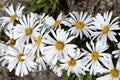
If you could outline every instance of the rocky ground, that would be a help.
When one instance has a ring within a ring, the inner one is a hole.
[[[106,11],[113,11],[113,15],[116,16],[120,16],[120,0],[66,0],[66,3],[65,2],[63,6],[67,5],[66,7],[66,11],[68,11],[69,12],[74,10],[79,11],[86,11],[94,15],[99,12],[102,13]],[[12,73],[8,72],[8,70],[4,67],[0,67],[0,80],[64,80],[63,77],[58,78],[52,71],[48,70],[40,72],[34,73],[32,73],[24,78],[22,78],[16,77],[13,73],[15,72],[10,72]],[[0,16],[3,16],[7,14],[2,10],[10,4],[12,3],[15,4],[19,3],[19,2],[23,4],[26,4],[26,0],[0,0]],[[59,1],[64,2],[65,0],[61,0]]]
[[[99,12],[102,13],[106,11],[113,11],[113,15],[116,16],[120,16],[120,7],[119,3],[120,5],[120,0],[66,0],[68,5],[68,11],[74,11],[72,10],[81,11],[85,11],[89,12],[89,13],[94,15]]]

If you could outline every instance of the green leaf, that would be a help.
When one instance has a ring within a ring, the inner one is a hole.
[[[77,76],[77,80],[84,80],[84,75],[82,73],[78,78]]]
[[[92,79],[92,75],[90,75],[90,73],[87,72],[85,76],[85,79],[83,80],[94,80]]]
[[[44,8],[44,12],[47,14],[51,12],[49,12],[51,7],[50,5],[49,5],[45,7]]]

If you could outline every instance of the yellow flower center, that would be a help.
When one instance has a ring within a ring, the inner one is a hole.
[[[36,41],[36,44],[39,45],[40,45],[42,41],[42,37],[40,35]]]
[[[85,26],[83,22],[77,21],[76,23],[76,27],[80,29],[83,29],[84,27]]]
[[[68,61],[68,65],[71,66],[75,66],[76,65],[76,61],[73,59],[72,59]]]
[[[102,29],[102,33],[105,34],[107,34],[109,31],[109,27],[108,26],[104,26]]]
[[[99,55],[97,51],[93,51],[91,54],[92,61],[93,60],[95,61],[98,60]]]
[[[17,15],[15,14],[11,16],[10,19],[12,21],[14,21],[16,19]]]
[[[32,28],[26,28],[25,31],[25,33],[27,36],[32,34]]]
[[[22,53],[18,55],[18,60],[20,61],[24,61],[23,56],[25,55]]]
[[[61,24],[61,20],[58,20],[54,22],[54,26],[57,26]]]
[[[64,43],[60,41],[57,41],[56,43],[56,47],[58,50],[62,50],[64,47]]]
[[[11,40],[10,38],[10,43],[11,45],[15,45],[16,41],[15,39],[14,41],[13,37]]]
[[[119,76],[119,71],[115,69],[112,69],[110,72],[111,76],[114,78]]]

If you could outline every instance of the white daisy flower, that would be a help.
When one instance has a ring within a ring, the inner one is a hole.
[[[37,45],[40,49],[40,47],[42,44],[43,46],[46,39],[46,35],[48,34],[46,30],[47,29],[43,27],[39,32],[39,36],[35,38],[33,44]]]
[[[106,14],[105,12],[103,16],[99,13],[97,14],[95,18],[93,18],[93,20],[92,24],[95,25],[90,27],[93,28],[95,30],[92,35],[94,40],[97,36],[97,40],[99,40],[105,43],[107,43],[107,38],[112,41],[118,42],[117,41],[116,37],[115,39],[116,32],[113,31],[116,30],[120,30],[118,23],[120,22],[116,21],[120,18],[118,17],[117,17],[112,20],[112,12],[108,13],[110,12],[106,12]]]
[[[117,46],[120,50],[120,41],[117,45]]]
[[[16,39],[14,39],[14,36],[11,28],[11,30],[7,30],[7,29],[4,31],[5,33],[9,38],[9,39],[6,44],[8,44],[10,46],[14,46],[16,43]],[[9,26],[14,26],[11,24],[9,24]]]
[[[83,12],[81,12],[79,13],[74,11],[72,13],[69,13],[70,16],[70,18],[68,19],[68,24],[70,28],[69,30],[71,32],[71,34],[74,34],[75,36],[78,37],[79,35],[80,39],[82,39],[83,35],[85,35],[87,38],[90,37],[91,32],[93,31],[91,30],[90,26],[92,19],[91,15],[87,16],[89,14],[87,12],[83,13]],[[70,24],[70,25],[69,24]]]
[[[120,50],[115,50],[111,53],[114,54],[114,58],[119,58],[120,60]]]
[[[0,43],[0,61],[2,61],[2,66],[6,66],[4,65],[8,64],[8,60],[5,59],[6,53],[7,49],[8,51],[8,46],[2,43]]]
[[[63,13],[60,13],[57,18],[56,20],[52,17],[51,16],[46,18],[45,21],[45,22],[48,26],[56,29],[57,27],[61,27],[61,24],[64,24],[65,17],[61,14]]]
[[[40,31],[39,34],[39,36],[35,38],[33,43],[32,44],[34,45],[32,55],[36,56],[35,57],[35,62],[36,62],[38,66],[37,67],[39,71],[45,70],[46,68],[46,60],[44,52],[44,49],[45,43],[44,43],[46,39],[46,33],[47,35],[46,28],[43,27]]]
[[[75,54],[71,54],[68,52],[73,52],[74,50],[74,48],[78,47],[74,44],[69,44],[69,43],[73,38],[74,40],[74,36],[70,36],[68,32],[67,32],[62,29],[62,31],[59,27],[56,31],[55,33],[52,29],[51,31],[51,35],[47,35],[46,38],[47,38],[45,42],[47,45],[46,47],[45,45],[45,49],[46,59],[54,64],[56,64],[57,61],[61,58],[67,58],[65,57],[69,55],[73,55]]]
[[[48,19],[50,17],[44,13],[42,14],[38,15],[39,23],[43,24],[43,27],[41,28],[46,28],[47,32],[49,32],[51,27],[47,25],[49,24],[46,24],[46,19]]]
[[[34,44],[33,52],[32,52],[35,57],[35,61],[38,65],[38,69],[40,72],[43,68],[45,71],[46,67],[46,59],[44,53],[43,55],[44,51],[44,49],[45,43],[44,45],[45,37],[45,30],[46,32],[45,28],[42,28],[41,32],[40,30],[40,35],[34,40],[36,41],[32,43]]]
[[[20,45],[16,45],[13,49],[12,47],[8,47],[8,49],[6,53],[7,54],[6,58],[9,62],[7,67],[10,72],[14,69],[15,69],[15,73],[17,76],[21,76],[22,77],[26,75],[30,72],[34,70],[35,68],[36,70],[36,66],[37,64],[33,61],[35,57],[31,55],[31,51],[33,47],[32,45],[28,45],[18,44]]]
[[[47,29],[43,27],[39,32],[39,35],[38,36],[34,38],[34,40],[32,44],[36,46],[37,49],[38,47],[38,51],[39,50],[43,49],[41,48],[46,44],[44,43],[46,39],[46,35],[48,34],[46,30]]]
[[[33,50],[32,55],[34,52],[35,59],[34,59],[37,64],[37,70],[39,71],[46,70],[46,61],[47,63],[45,55],[42,54],[44,53],[43,49],[35,45],[33,49],[34,51]],[[42,45],[41,47],[43,47]]]
[[[108,46],[107,45],[102,43],[103,42],[98,41],[95,45],[92,40],[89,45],[88,41],[87,43],[86,41],[86,46],[88,50],[83,49],[86,54],[87,55],[83,58],[86,59],[87,59],[85,63],[83,64],[86,64],[86,67],[89,68],[90,74],[96,75],[96,69],[95,68],[99,66],[102,67],[102,64],[105,64],[107,60],[108,61],[110,57],[111,59],[111,55],[107,53],[104,52],[108,49]]]
[[[119,58],[120,61],[120,42],[117,44],[118,50],[115,50],[111,53],[114,54],[114,58]]]
[[[34,42],[34,39],[39,36],[40,27],[44,24],[39,24],[39,20],[38,22],[37,17],[35,17],[34,13],[31,13],[26,16],[28,17],[23,16],[23,18],[19,19],[20,24],[18,24],[13,28],[14,38],[15,39],[19,39],[17,41],[21,43],[21,42],[24,43],[24,42],[29,43],[31,39],[31,42]]]
[[[120,80],[120,61],[118,60],[115,68],[114,65],[112,61],[113,60],[109,60],[108,64],[106,65],[107,69],[98,68],[97,71],[101,72],[106,73],[105,75],[96,79],[97,80]]]
[[[83,75],[87,74],[84,72],[88,69],[86,68],[85,67],[84,62],[81,58],[83,57],[84,53],[82,54],[78,48],[75,53],[74,51],[75,54],[77,54],[73,57],[67,57],[64,59],[63,59],[59,62],[63,63],[59,65],[63,68],[62,69],[68,70],[67,71],[67,75],[70,76],[70,73],[74,73],[78,76],[81,74],[85,74]]]
[[[38,15],[40,23],[44,23],[45,25],[45,21],[49,16],[44,13],[39,15]]]
[[[58,77],[61,77],[62,75],[62,70],[60,65],[59,64],[58,62],[56,65],[52,65],[51,63],[50,68],[51,69],[52,69],[55,74],[57,74]]]
[[[8,23],[14,23],[15,20],[18,20],[18,18],[22,17],[23,9],[26,7],[22,6],[20,5],[22,4],[18,4],[15,10],[12,3],[8,8],[5,8],[5,10],[9,15],[9,17],[1,17],[0,19],[2,22],[2,26],[3,26]]]
[[[37,62],[38,68],[39,71],[46,70],[46,59],[44,55],[43,56],[42,52],[38,53],[39,52],[36,52],[36,56],[35,60],[36,64]]]

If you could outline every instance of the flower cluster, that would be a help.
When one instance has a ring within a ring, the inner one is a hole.
[[[33,13],[31,12],[27,14],[23,14],[23,10],[25,7],[19,4],[16,8],[15,10],[12,4],[7,8],[5,8],[5,10],[8,14],[9,16],[0,18],[1,28],[9,39],[7,42],[3,41],[1,41],[0,46],[0,61],[2,62],[2,66],[6,66],[9,71],[15,70],[15,74],[22,77],[32,72],[38,71],[45,70],[48,68],[52,69],[58,76],[62,75],[63,70],[66,71],[68,76],[72,73],[79,77],[81,74],[86,75],[87,72],[91,73],[90,74],[90,75],[105,74],[99,77],[97,77],[97,80],[119,80],[120,78],[120,53],[119,32],[120,28],[119,24],[118,17],[113,18],[112,16],[113,12],[106,12],[102,15],[101,13],[96,13],[98,14],[94,17],[93,17],[86,12],[80,12],[74,11],[69,13],[67,16],[60,13],[56,19],[49,15],[44,14],[46,13],[41,14]],[[116,61],[113,60],[115,59]]]

